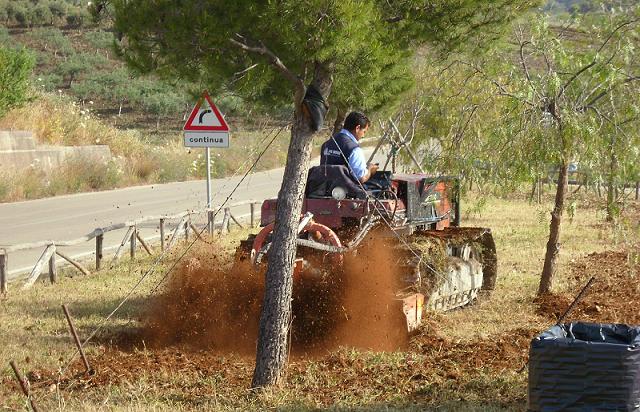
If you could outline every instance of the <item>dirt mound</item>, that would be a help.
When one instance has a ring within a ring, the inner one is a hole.
[[[413,352],[424,354],[433,366],[442,365],[454,365],[461,370],[468,370],[483,368],[490,368],[500,370],[519,370],[525,363],[528,356],[529,345],[532,338],[540,332],[535,329],[520,328],[486,338],[476,338],[469,340],[457,340],[443,335],[439,332],[437,322],[433,321],[427,321],[420,330],[420,334],[412,337],[409,349]]]
[[[320,353],[343,346],[382,351],[393,351],[406,347],[407,341],[406,325],[401,302],[395,296],[400,276],[397,270],[391,248],[384,245],[385,240],[376,240],[372,235],[356,253],[346,255],[343,268],[328,271],[320,275],[302,276],[293,286],[291,345],[293,354],[307,354]],[[247,262],[230,263],[210,250],[203,250],[187,259],[169,280],[162,294],[154,299],[147,314],[140,340],[148,347],[159,348],[176,345],[198,349],[216,350],[254,356],[262,300],[264,293],[264,273],[256,270]]]
[[[573,263],[571,269],[571,277],[572,289],[578,292],[591,276],[595,276],[596,280],[583,298],[568,317],[566,321],[578,320],[591,322],[608,323],[622,323],[634,325],[640,325],[640,273],[640,267],[634,253],[628,252],[607,251],[602,253],[593,253],[586,256]],[[550,294],[536,299],[538,314],[546,316],[555,321],[564,313],[575,297],[568,294]]]

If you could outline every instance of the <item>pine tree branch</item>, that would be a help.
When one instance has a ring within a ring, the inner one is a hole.
[[[270,64],[276,68],[287,80],[289,80],[294,87],[297,95],[301,99],[305,92],[305,87],[302,79],[286,67],[282,60],[269,49],[261,42],[258,46],[248,44],[247,39],[243,36],[236,33],[237,40],[235,39],[228,39],[231,43],[245,51],[261,55],[267,58]]]

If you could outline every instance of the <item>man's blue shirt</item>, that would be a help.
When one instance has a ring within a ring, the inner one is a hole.
[[[359,146],[354,148],[347,160],[348,160],[349,167],[354,175],[359,179],[365,176],[368,171],[365,158],[364,153]],[[341,134],[345,134],[357,144],[358,144],[357,140],[351,132],[346,129],[342,129],[340,132]]]

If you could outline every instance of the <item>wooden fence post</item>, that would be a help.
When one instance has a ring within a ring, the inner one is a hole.
[[[185,241],[188,241],[189,239],[189,232],[190,228],[191,218],[190,213],[187,217],[187,218],[184,223],[184,231]]]
[[[141,245],[150,256],[153,255],[152,249],[151,248],[145,241],[142,236],[141,236],[139,231],[137,231],[136,234],[138,241],[140,241]]]
[[[118,260],[126,243],[129,241],[133,230],[133,226],[129,226],[126,233],[118,247],[111,261],[110,267],[112,268],[116,260]]]
[[[208,229],[210,236],[213,236],[214,232],[214,213],[211,209],[207,212],[208,216]]]
[[[636,181],[635,194],[635,199],[636,201],[640,200],[640,181],[638,181],[637,183]]]
[[[133,228],[133,229],[131,233],[130,240],[130,257],[132,260],[135,259],[137,243],[137,228],[135,225],[131,227]]]
[[[33,398],[30,393],[29,388],[28,380],[24,378],[20,372],[18,367],[13,360],[9,362],[11,366],[23,392],[30,404],[33,412],[40,412]]]
[[[55,253],[67,261],[80,271],[82,273],[88,277],[91,273],[79,263],[60,251],[56,248]]]
[[[244,229],[244,226],[230,213],[229,212],[230,219],[234,221],[233,222],[237,224],[240,228]]]
[[[255,227],[255,207],[256,203],[255,202],[251,202],[253,203],[250,203],[250,226],[251,228]]]
[[[95,251],[96,256],[96,260],[95,262],[97,271],[100,270],[101,266],[101,262],[103,257],[103,244],[104,234],[100,234],[96,236],[96,253]]]
[[[163,218],[161,218],[159,224],[160,233],[161,251],[163,252],[165,249],[165,219]]]
[[[177,239],[179,231],[184,224],[186,220],[186,216],[183,216],[172,233],[172,234],[168,243],[166,247],[166,249],[170,249],[174,244]]]
[[[7,293],[8,275],[8,254],[3,248],[0,252],[0,293],[5,294]]]
[[[54,285],[57,281],[57,274],[56,259],[56,255],[55,251],[56,247],[55,244],[52,245],[54,253],[53,252],[49,260],[49,273],[50,283]]]
[[[84,364],[85,368],[87,374],[91,374],[92,371],[89,364],[84,351],[80,340],[73,322],[66,304],[63,304],[62,307],[70,328],[70,330],[78,351]]]
[[[227,231],[225,232],[229,233],[230,229],[229,230],[230,222],[229,224],[230,216],[230,211],[228,207],[224,208],[224,215],[220,232]]]
[[[22,289],[23,290],[30,288],[36,281],[40,275],[42,271],[45,264],[50,261],[51,255],[55,254],[55,245],[52,244],[48,244],[30,274]]]

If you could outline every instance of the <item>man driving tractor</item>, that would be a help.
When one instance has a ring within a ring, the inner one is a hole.
[[[340,165],[347,166],[352,175],[361,183],[363,183],[370,179],[378,169],[378,164],[373,164],[367,165],[364,154],[358,143],[368,130],[370,123],[369,119],[361,112],[354,111],[348,114],[344,122],[343,129],[326,141],[321,148],[321,165]]]

